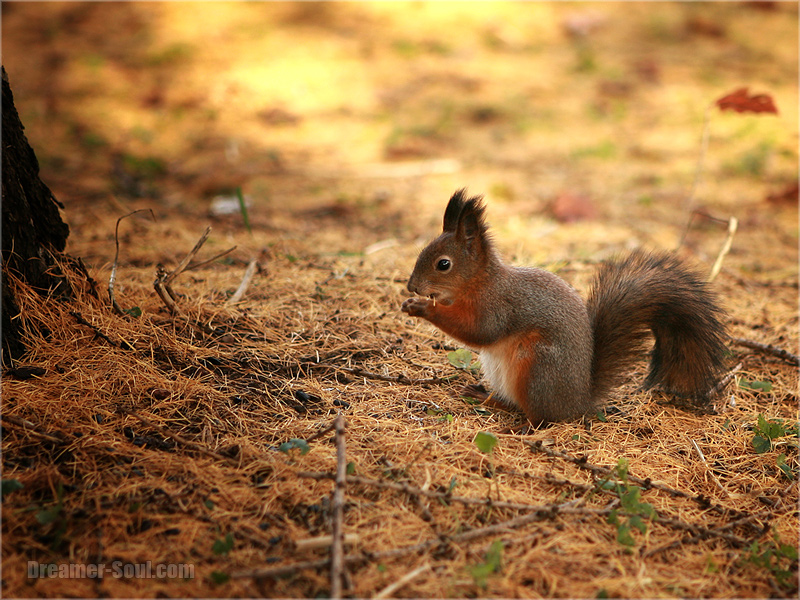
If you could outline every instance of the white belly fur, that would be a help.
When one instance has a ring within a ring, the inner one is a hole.
[[[489,385],[489,390],[495,400],[501,401],[513,406],[517,405],[513,392],[515,388],[515,381],[513,381],[507,360],[507,354],[502,349],[484,349],[480,351],[480,359],[484,378]]]

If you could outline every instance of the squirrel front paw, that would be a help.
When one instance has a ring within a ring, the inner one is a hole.
[[[430,299],[421,297],[412,297],[405,300],[401,306],[401,310],[411,316],[418,317],[423,317],[427,314],[432,302]]]

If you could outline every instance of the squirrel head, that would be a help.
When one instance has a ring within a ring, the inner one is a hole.
[[[421,251],[407,286],[408,290],[416,294],[429,297],[444,305],[451,305],[462,291],[476,283],[483,275],[489,262],[494,255],[494,251],[484,216],[485,209],[481,196],[467,197],[466,189],[461,189],[452,194],[444,214],[442,233]]]

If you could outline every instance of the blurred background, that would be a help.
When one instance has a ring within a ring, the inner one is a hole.
[[[93,259],[92,239],[108,242],[112,220],[131,209],[149,207],[162,217],[211,220],[235,237],[242,220],[218,214],[214,198],[229,198],[240,188],[249,201],[252,227],[276,235],[319,235],[344,252],[389,238],[412,242],[436,232],[447,197],[460,186],[488,196],[491,218],[517,261],[595,254],[604,245],[674,246],[686,221],[707,108],[719,97],[741,87],[773,96],[780,115],[754,115],[710,110],[710,138],[695,203],[723,219],[736,214],[746,227],[772,227],[774,217],[788,224],[784,235],[796,250],[796,191],[798,152],[798,3],[770,2],[585,2],[207,2],[2,3],[3,60],[26,133],[40,160],[43,179],[65,205],[64,218],[72,227],[71,251]]]

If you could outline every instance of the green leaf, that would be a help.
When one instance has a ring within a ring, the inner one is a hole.
[[[795,546],[788,544],[779,544],[779,550],[782,555],[792,561],[798,561],[798,550]]]
[[[214,508],[214,504],[212,500],[208,499],[207,498],[204,502],[205,507],[210,510]]]
[[[758,414],[757,426],[753,429],[756,433],[771,440],[786,436],[791,433],[791,426],[788,432],[782,419],[774,419],[766,420],[762,414]]]
[[[450,481],[448,488],[448,493],[451,493],[455,488],[457,485],[457,477],[453,476]]]
[[[705,573],[715,573],[719,572],[719,568],[711,555],[706,556],[706,566]]]
[[[753,391],[758,392],[767,392],[767,393],[772,391],[772,383],[768,381],[749,381],[742,378],[739,383],[739,387]]]
[[[244,224],[248,232],[248,233],[252,234],[247,207],[244,197],[242,193],[241,187],[237,187],[236,194],[238,201]]]
[[[621,544],[627,546],[635,546],[635,541],[631,533],[630,525],[626,522],[619,525],[618,528],[617,541]]]
[[[0,491],[0,497],[5,498],[5,496],[9,494],[24,488],[24,485],[16,479],[5,479],[1,481],[2,487]]]
[[[213,542],[212,548],[212,552],[216,555],[226,555],[230,552],[233,547],[234,543],[234,539],[230,531],[223,540],[218,539]]]
[[[297,438],[292,438],[287,442],[282,443],[278,448],[279,451],[288,454],[290,450],[295,449],[300,450],[301,456],[307,454],[310,450],[310,446],[305,440]]]
[[[487,552],[484,562],[467,567],[476,584],[482,588],[486,588],[488,576],[499,571],[501,567],[503,544],[501,540],[495,540],[492,544]]]
[[[480,451],[486,454],[490,454],[498,442],[498,438],[494,434],[486,432],[479,432],[475,437],[474,442]]]
[[[640,504],[640,488],[634,486],[630,486],[625,493],[623,493],[620,497],[622,507],[628,512],[635,513],[637,512]]]
[[[760,435],[755,435],[752,441],[753,446],[756,452],[760,454],[765,453],[770,451],[772,446],[770,440]]]
[[[780,471],[790,480],[795,480],[795,474],[790,466],[786,462],[786,454],[782,453],[776,459],[776,463]]]
[[[123,312],[129,315],[134,318],[140,318],[143,313],[142,309],[140,307],[136,306],[128,309],[124,309]]]
[[[38,511],[35,516],[36,519],[40,524],[45,525],[55,522],[59,518],[62,508],[61,504],[58,504],[49,508]]]
[[[210,573],[210,578],[213,583],[218,585],[225,583],[230,580],[230,575],[224,572],[218,571],[214,571]]]
[[[645,533],[647,529],[647,525],[639,515],[634,515],[630,517],[629,522],[630,526],[634,527],[640,531],[641,533]]]
[[[479,361],[473,361],[473,355],[470,350],[462,348],[448,353],[447,357],[450,364],[459,369],[469,371],[477,371],[479,368]]]
[[[624,458],[619,458],[614,470],[616,475],[620,479],[624,482],[627,481],[629,468],[629,461]]]
[[[354,475],[356,472],[356,463],[351,461],[347,463],[346,468],[346,474],[349,475]]]

